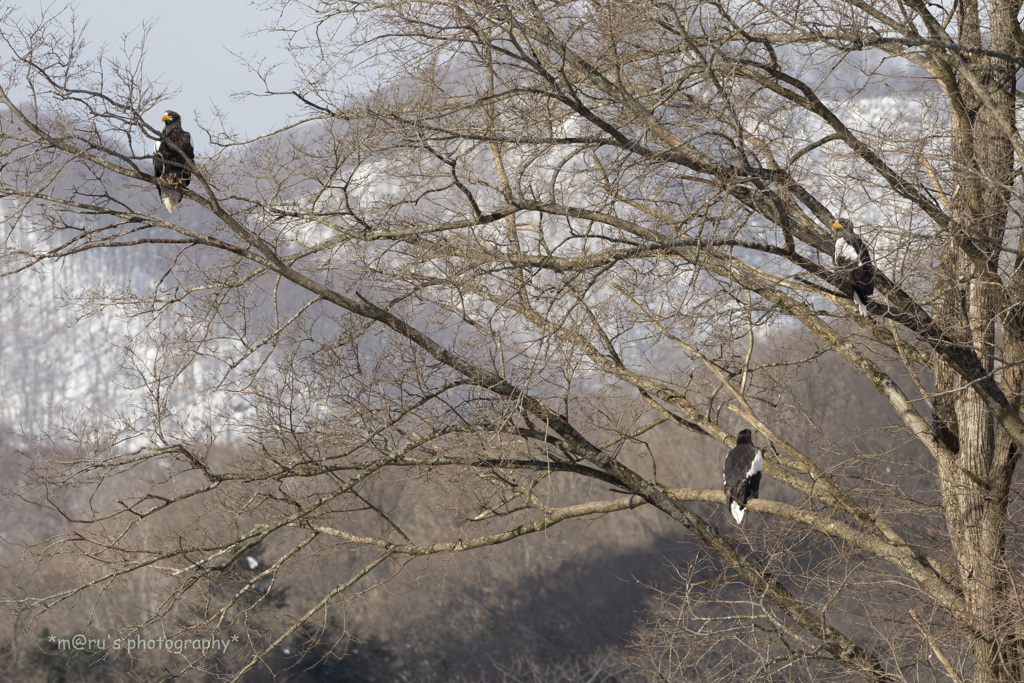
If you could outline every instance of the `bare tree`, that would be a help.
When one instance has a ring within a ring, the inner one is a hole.
[[[355,587],[383,582],[415,558],[499,545],[569,520],[653,506],[704,544],[714,577],[688,573],[673,636],[701,634],[701,618],[721,623],[748,648],[726,648],[736,668],[756,650],[755,676],[770,676],[797,661],[813,679],[858,676],[878,682],[925,676],[984,682],[1020,680],[1022,663],[1017,532],[1024,348],[1016,84],[1024,53],[1018,3],[922,2],[405,2],[303,4],[307,24],[279,26],[303,78],[281,89],[256,65],[270,96],[293,97],[302,119],[250,141],[210,127],[179,217],[161,215],[149,159],[162,92],[142,75],[143,48],[116,61],[85,55],[75,28],[57,17],[5,16],[1,138],[7,276],[97,249],[136,249],[165,259],[163,266],[87,292],[88,306],[118,305],[130,326],[122,371],[135,397],[124,410],[68,422],[36,460],[20,496],[61,512],[68,528],[44,542],[24,540],[29,559],[74,559],[82,574],[58,591],[23,590],[6,598],[20,607],[44,611],[143,575],[152,587],[145,622],[190,631],[246,622],[253,584],[214,589],[227,570],[260,545],[270,588],[324,560],[349,573],[285,618],[230,675],[237,677]],[[766,519],[742,536],[711,524],[693,502],[724,503],[717,477],[680,489],[660,475],[688,458],[686,450],[646,448],[654,433],[694,434],[730,447],[741,423],[759,432],[771,487],[748,509]],[[876,294],[861,318],[847,283],[833,271],[831,223],[851,217],[877,260]],[[838,385],[814,403],[791,383],[825,354],[839,356],[874,388]],[[824,410],[840,400],[880,418],[858,437],[840,436],[843,416]],[[915,668],[915,652],[942,652],[943,667]],[[902,459],[919,464],[903,478],[879,474]],[[718,581],[741,582],[744,594],[701,589]]]

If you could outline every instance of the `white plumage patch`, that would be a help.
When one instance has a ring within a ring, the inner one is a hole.
[[[745,514],[745,509],[740,507],[736,501],[732,501],[730,504],[730,508],[732,515],[738,524],[741,524]]]
[[[176,190],[162,189],[161,192],[161,197],[165,206],[169,213],[173,213],[177,207],[182,197],[182,193]]]
[[[763,449],[758,449],[756,452],[755,457],[748,471],[745,475],[748,479],[754,475],[762,472],[763,454]]]
[[[750,429],[744,429],[737,436],[737,445],[727,453],[723,469],[723,484],[730,513],[739,525],[744,518],[746,506],[749,501],[757,498],[762,476],[763,458],[764,450],[753,447]]]
[[[858,254],[857,250],[843,239],[840,238],[836,240],[835,247],[835,252],[834,259],[838,262],[841,257],[845,258],[852,262],[856,263],[858,260]]]
[[[856,304],[858,305],[860,313],[862,317],[868,317],[868,310],[866,305],[861,299],[857,292],[853,292],[853,298]]]

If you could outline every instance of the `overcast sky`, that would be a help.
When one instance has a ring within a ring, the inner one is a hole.
[[[81,0],[76,4],[78,17],[91,20],[84,34],[93,53],[104,43],[117,51],[124,43],[123,35],[131,33],[128,40],[136,42],[141,38],[143,22],[157,20],[149,35],[146,68],[148,75],[180,89],[180,94],[167,101],[162,109],[178,110],[187,124],[197,113],[207,122],[211,121],[214,105],[229,113],[230,124],[240,132],[255,135],[285,121],[290,105],[282,98],[262,98],[239,102],[231,102],[230,93],[245,90],[259,90],[262,84],[230,53],[259,54],[276,63],[288,59],[287,54],[277,46],[282,37],[264,34],[243,38],[242,33],[260,28],[274,19],[274,14],[256,9],[250,0]],[[290,84],[289,69],[281,69],[279,77],[282,88]],[[32,14],[32,5],[25,2],[21,10]],[[151,123],[159,126],[159,112]]]

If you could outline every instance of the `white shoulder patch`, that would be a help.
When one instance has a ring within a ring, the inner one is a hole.
[[[842,257],[854,262],[857,262],[858,258],[858,254],[854,247],[841,238],[836,239],[834,260],[838,261],[840,257]]]
[[[763,456],[763,449],[757,449],[755,456],[750,468],[746,474],[746,478],[750,478],[754,475],[762,472]]]

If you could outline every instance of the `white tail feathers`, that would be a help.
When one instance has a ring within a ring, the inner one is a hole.
[[[868,317],[868,310],[866,305],[861,299],[857,292],[853,292],[853,298],[855,302],[858,306],[862,317]]]
[[[730,510],[738,525],[742,523],[745,513],[745,508],[741,508],[739,504],[735,501],[730,501]]]
[[[169,213],[173,213],[177,207],[182,197],[182,193],[180,191],[168,189],[161,189],[161,197],[163,202]]]

